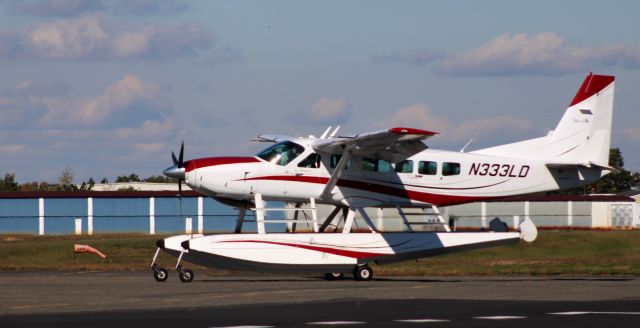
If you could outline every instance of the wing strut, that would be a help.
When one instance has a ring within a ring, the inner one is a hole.
[[[331,195],[333,189],[337,183],[343,173],[344,169],[346,165],[349,161],[351,157],[351,146],[346,146],[344,150],[341,158],[333,172],[323,191],[320,196],[321,199],[328,199]]]

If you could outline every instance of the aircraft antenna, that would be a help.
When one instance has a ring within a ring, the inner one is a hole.
[[[332,127],[330,125],[319,138],[320,139],[326,139],[326,138]]]
[[[330,137],[332,137],[332,138],[336,136],[337,133],[341,127],[342,126],[337,126],[333,132],[331,133]]]
[[[473,138],[469,140],[460,151],[462,153],[464,153],[467,147],[472,143],[473,139]]]

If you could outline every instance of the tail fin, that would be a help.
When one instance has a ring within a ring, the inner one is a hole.
[[[594,164],[606,167],[608,163],[608,157],[610,145],[614,92],[615,76],[595,75],[591,73],[585,79],[556,128],[545,137],[527,140],[520,142],[479,150],[472,153],[533,158],[555,163],[576,164]]]

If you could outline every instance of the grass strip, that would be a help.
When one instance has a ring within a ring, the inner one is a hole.
[[[640,231],[540,231],[538,238],[534,243],[529,244],[522,242],[515,244],[415,260],[382,266],[373,266],[377,275],[457,276],[480,275],[640,275]],[[22,270],[109,271],[148,270],[155,250],[155,241],[164,237],[132,234],[115,234],[111,235],[79,236],[56,236],[0,235],[0,270]],[[92,254],[73,254],[73,244],[88,244],[108,255],[107,259],[102,259]],[[163,253],[158,261],[167,268],[175,265],[176,259]],[[194,265],[188,265],[196,270],[203,270],[210,274],[233,274],[228,272],[202,268]]]

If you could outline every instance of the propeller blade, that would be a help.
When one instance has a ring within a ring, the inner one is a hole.
[[[174,152],[172,151],[171,155],[172,155],[173,164],[175,165],[179,162],[178,161],[176,157]]]
[[[182,180],[178,180],[178,194],[181,198],[182,194]]]
[[[182,141],[179,155],[178,162],[178,167],[181,168],[183,167],[183,163],[184,147],[184,141]]]

